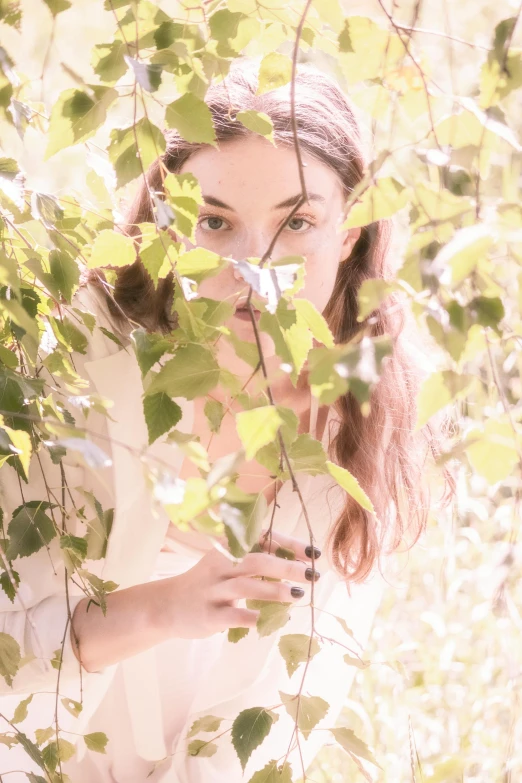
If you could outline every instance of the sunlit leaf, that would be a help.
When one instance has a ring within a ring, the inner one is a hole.
[[[290,678],[297,669],[300,663],[312,658],[320,651],[319,643],[316,637],[311,637],[305,634],[289,634],[281,636],[279,643],[279,650],[286,664],[288,675]]]
[[[214,755],[217,751],[217,745],[209,741],[199,740],[194,740],[188,744],[187,750],[189,755],[193,756],[210,757]]]
[[[350,207],[348,216],[341,228],[344,229],[365,226],[376,221],[389,217],[397,212],[407,204],[411,196],[411,191],[393,177],[384,177],[377,180],[367,188],[355,204]]]
[[[248,129],[268,139],[273,144],[275,144],[273,133],[273,123],[269,116],[265,113],[252,110],[241,111],[236,114],[236,119],[244,125]]]
[[[53,106],[50,119],[48,138],[48,143],[44,158],[46,160],[64,148],[88,140],[106,120],[107,110],[118,97],[117,91],[111,88],[98,85],[86,85],[84,91],[76,88],[66,90],[60,94],[58,100]]]
[[[187,93],[167,106],[165,118],[166,123],[169,128],[175,128],[186,141],[193,142],[206,143],[216,147],[216,137],[210,110],[205,102],[192,93]]]
[[[21,701],[17,706],[15,710],[14,715],[11,721],[13,723],[17,723],[21,722],[25,720],[28,714],[28,706],[31,702],[33,697],[33,693],[31,695]]]
[[[340,727],[338,728],[330,729],[335,739],[347,752],[352,753],[360,758],[366,759],[381,769],[383,768],[378,764],[370,750],[366,744],[356,736],[352,730],[346,727]]]
[[[290,58],[285,55],[276,52],[272,52],[264,57],[260,65],[259,72],[259,76],[257,93],[258,95],[278,88],[287,84],[291,80],[292,66]]]
[[[314,728],[326,715],[330,706],[325,700],[318,696],[311,697],[300,694],[298,707],[298,699],[296,695],[287,694],[281,691],[278,692],[287,711],[294,721],[297,719],[297,724],[306,740]],[[300,712],[297,714],[298,708]]]
[[[260,448],[270,442],[274,441],[278,430],[282,421],[275,407],[269,405],[238,413],[236,416],[236,421],[237,431],[246,453],[246,460],[252,459]]]
[[[349,471],[334,463],[327,460],[326,464],[329,473],[346,492],[350,495],[364,508],[371,513],[375,513],[372,502],[355,477]]]
[[[162,369],[152,377],[151,382],[146,391],[147,395],[164,392],[171,397],[183,397],[189,400],[208,393],[217,385],[219,378],[219,368],[211,351],[200,345],[194,344],[180,347],[173,358],[166,362]]]
[[[256,625],[259,636],[263,637],[271,634],[283,627],[290,619],[289,608],[290,604],[286,603],[252,599],[247,599],[246,606],[250,609],[259,610],[259,614]]]
[[[103,732],[93,732],[82,736],[88,749],[100,753],[106,753],[106,746],[109,739]]]
[[[218,731],[223,720],[223,718],[212,716],[214,715],[208,715],[194,721],[186,738],[188,738],[200,732],[213,732]]]
[[[118,267],[130,265],[136,260],[136,248],[133,239],[118,232],[110,229],[105,229],[98,234],[92,246],[90,256],[88,262],[89,268],[94,268],[106,266],[113,266]]]

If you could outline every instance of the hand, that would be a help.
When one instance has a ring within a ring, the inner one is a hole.
[[[204,638],[231,628],[242,627],[255,627],[259,611],[237,607],[239,599],[253,599],[293,603],[304,595],[304,590],[294,597],[291,592],[292,583],[265,581],[255,577],[266,577],[293,582],[307,583],[314,576],[316,581],[320,575],[316,569],[310,567],[310,560],[305,551],[309,543],[277,532],[273,533],[270,548],[264,529],[258,543],[262,551],[249,553],[238,563],[233,562],[217,549],[210,550],[190,569],[182,574],[156,582],[157,587],[165,587],[162,597],[162,624],[167,623],[172,637],[185,638]],[[274,555],[275,551],[279,546],[292,550],[297,559],[291,560]],[[225,538],[219,538],[223,548],[228,549]],[[315,560],[321,555],[316,548]]]

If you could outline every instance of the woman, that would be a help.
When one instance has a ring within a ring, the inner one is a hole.
[[[333,461],[351,470],[374,504],[375,516],[365,510],[327,475],[298,474],[297,482],[310,518],[317,550],[312,550],[299,498],[289,481],[277,488],[268,469],[253,459],[238,466],[238,488],[266,497],[265,532],[275,509],[272,541],[260,537],[258,549],[235,565],[207,536],[175,527],[153,500],[138,455],[163,463],[181,481],[200,475],[196,466],[177,447],[160,440],[148,448],[142,405],[142,377],[128,337],[137,322],[150,331],[167,332],[172,325],[173,274],[154,285],[140,262],[119,270],[113,295],[97,271],[78,292],[75,305],[96,314],[98,323],[117,337],[119,344],[96,329],[90,340],[90,355],[77,367],[96,393],[115,402],[109,420],[92,410],[86,423],[92,438],[113,460],[105,471],[81,471],[68,452],[64,461],[69,486],[93,490],[106,509],[114,506],[115,514],[104,558],[93,562],[101,578],[120,587],[106,597],[106,616],[72,583],[65,606],[63,569],[51,574],[44,555],[23,577],[31,585],[24,604],[2,605],[4,629],[37,656],[14,677],[17,693],[43,692],[34,697],[37,718],[22,725],[27,732],[53,724],[55,701],[56,671],[48,662],[63,646],[59,693],[84,705],[78,718],[60,710],[61,736],[73,742],[77,735],[104,731],[110,739],[105,754],[92,752],[79,740],[76,755],[61,766],[75,783],[98,781],[191,783],[248,780],[272,759],[281,762],[287,753],[296,780],[331,736],[324,730],[335,725],[356,671],[342,660],[348,649],[362,651],[385,585],[378,558],[401,543],[407,514],[415,538],[421,534],[427,511],[421,478],[426,448],[437,448],[431,429],[414,436],[415,400],[421,373],[405,328],[405,311],[393,296],[373,314],[372,333],[394,337],[394,353],[372,395],[370,416],[363,417],[355,397],[348,393],[331,406],[318,406],[303,373],[296,388],[278,368],[281,362],[266,331],[258,333],[274,400],[298,414],[299,430],[320,439]],[[306,283],[298,295],[309,299],[325,317],[338,344],[352,339],[366,324],[357,322],[357,293],[363,279],[389,277],[388,226],[377,222],[364,228],[339,231],[346,197],[363,177],[365,162],[359,131],[350,105],[333,80],[311,67],[299,66],[296,83],[295,112],[308,200],[288,219],[301,189],[292,129],[289,85],[256,97],[256,62],[236,61],[222,84],[211,86],[205,99],[211,111],[219,147],[190,143],[169,131],[163,164],[176,175],[191,172],[197,177],[206,201],[197,221],[196,243],[230,260],[217,276],[202,280],[198,295],[232,302],[237,308],[226,324],[239,339],[254,344],[255,332],[246,305],[248,286],[233,262],[263,255],[282,224],[271,258],[300,254],[306,258]],[[313,579],[316,630],[322,646],[307,668],[303,694],[324,698],[330,707],[307,740],[292,744],[294,721],[281,706],[283,695],[298,692],[304,666],[290,678],[278,645],[282,636],[311,633],[310,594]],[[199,436],[212,462],[240,447],[233,415],[225,415],[218,433],[211,432],[203,398],[177,400],[183,415],[177,430]],[[253,751],[243,771],[229,737],[232,722],[242,710],[255,706],[274,710],[280,717],[266,739]],[[161,192],[163,172],[158,162],[151,167],[129,211],[126,233],[137,236],[139,224],[154,221],[151,191]],[[290,603],[290,620],[276,632],[261,636],[254,630],[259,611],[245,607],[245,598]],[[259,390],[259,375],[237,355],[232,341],[218,340],[218,364],[243,379],[250,394]],[[209,714],[222,719],[217,730],[195,733],[191,739],[216,740],[217,753],[187,755],[187,735],[196,720]],[[237,110],[264,111],[273,120],[275,145],[250,131],[234,118]],[[210,395],[235,414],[242,408],[223,383]],[[2,772],[26,767],[12,751],[2,753]],[[273,556],[277,545],[294,550],[295,561]],[[226,636],[229,628],[251,629],[234,644]],[[358,646],[335,616],[346,619]]]

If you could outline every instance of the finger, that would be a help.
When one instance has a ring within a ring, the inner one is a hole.
[[[223,625],[223,629],[232,628],[237,628],[242,627],[251,628],[256,626],[257,621],[259,614],[259,610],[251,610],[243,608],[224,607],[219,610],[220,613],[219,618]]]
[[[241,562],[226,569],[225,578],[236,578],[240,576],[263,576],[291,581],[308,582],[313,578],[318,579],[320,574],[313,564],[311,568],[305,563],[285,559],[262,553],[248,553]]]
[[[239,577],[235,579],[230,579],[224,582],[220,583],[214,591],[213,598],[213,602],[228,602],[240,599],[251,599],[289,603],[293,603],[303,597],[305,593],[304,589],[284,582],[271,582],[249,577]],[[297,595],[292,595],[292,588],[296,589],[301,592]]]
[[[310,547],[310,542],[286,535],[277,530],[272,532],[272,544],[270,547],[270,538],[265,534],[268,534],[268,528],[264,528],[261,533],[259,538],[259,542],[262,547],[262,551],[267,551],[274,552],[278,546],[293,551],[297,559],[312,559],[312,551]],[[314,559],[318,559],[321,555],[321,551],[316,547],[314,547]]]

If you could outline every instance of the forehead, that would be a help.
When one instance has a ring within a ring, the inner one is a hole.
[[[199,180],[203,193],[220,197],[225,202],[237,208],[247,205],[251,200],[259,206],[264,204],[271,205],[302,192],[295,147],[275,146],[262,136],[250,136],[221,143],[219,150],[210,146],[197,151],[182,166],[180,173],[192,172]],[[301,150],[305,183],[308,190],[321,194],[325,199],[325,205],[341,199],[343,192],[341,180],[331,168],[305,151]]]

